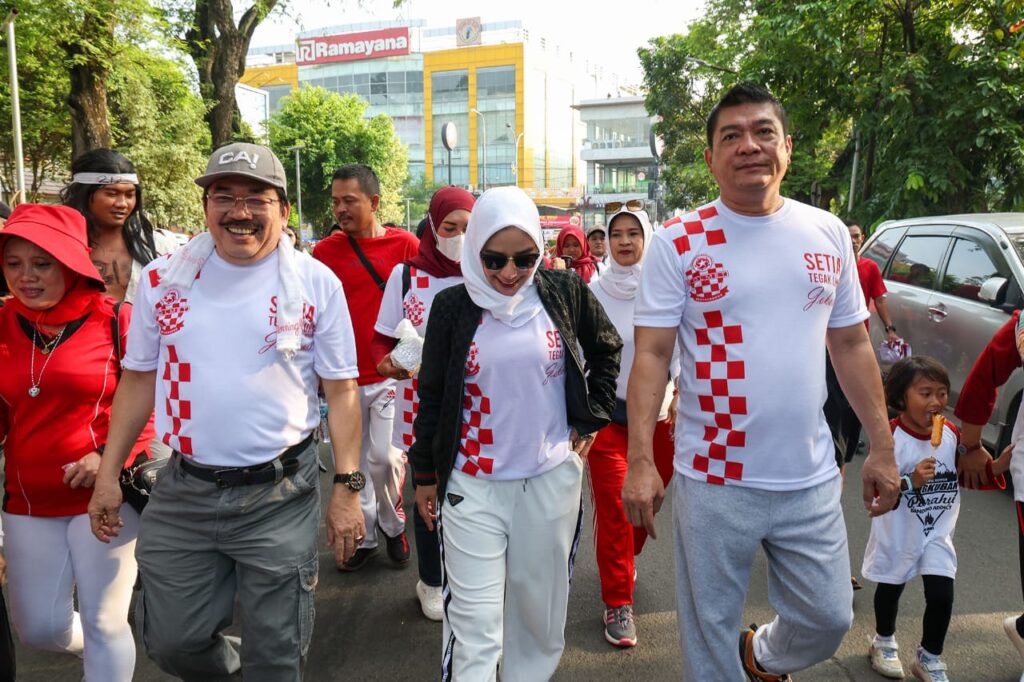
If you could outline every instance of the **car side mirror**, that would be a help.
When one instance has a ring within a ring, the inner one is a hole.
[[[1005,292],[1008,282],[1007,278],[999,277],[991,277],[982,284],[977,295],[979,300],[994,305],[998,305],[1001,299],[1005,296]]]

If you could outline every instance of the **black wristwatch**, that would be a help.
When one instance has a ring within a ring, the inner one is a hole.
[[[897,331],[895,326],[893,325],[888,325],[883,328],[887,332],[891,332],[895,333]]]
[[[334,484],[340,484],[344,485],[354,492],[359,492],[366,486],[366,476],[360,471],[356,470],[348,473],[334,475],[333,480]]]

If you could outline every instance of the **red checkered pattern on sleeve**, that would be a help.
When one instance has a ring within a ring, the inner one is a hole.
[[[166,383],[167,393],[165,404],[166,415],[170,418],[170,431],[162,434],[162,441],[168,446],[184,455],[193,456],[192,438],[182,435],[183,425],[191,419],[191,401],[183,397],[191,380],[191,363],[180,361],[175,345],[167,345],[167,359],[164,364],[161,378]]]
[[[403,398],[408,407],[402,414],[402,440],[406,450],[412,447],[414,441],[413,428],[413,423],[418,410],[418,378],[413,378],[410,384],[406,385],[403,389]]]

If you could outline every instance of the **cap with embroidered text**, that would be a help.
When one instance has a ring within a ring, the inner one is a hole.
[[[239,142],[230,144],[218,149],[211,155],[204,174],[195,180],[196,185],[205,188],[217,180],[230,176],[240,176],[254,179],[286,191],[286,178],[284,169],[280,161],[269,148],[259,145]]]

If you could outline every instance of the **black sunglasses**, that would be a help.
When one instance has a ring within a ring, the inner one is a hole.
[[[534,267],[540,255],[538,252],[509,256],[505,254],[487,251],[481,251],[480,257],[484,267],[488,270],[495,271],[499,271],[503,269],[509,261],[513,261],[517,270],[528,270]]]

